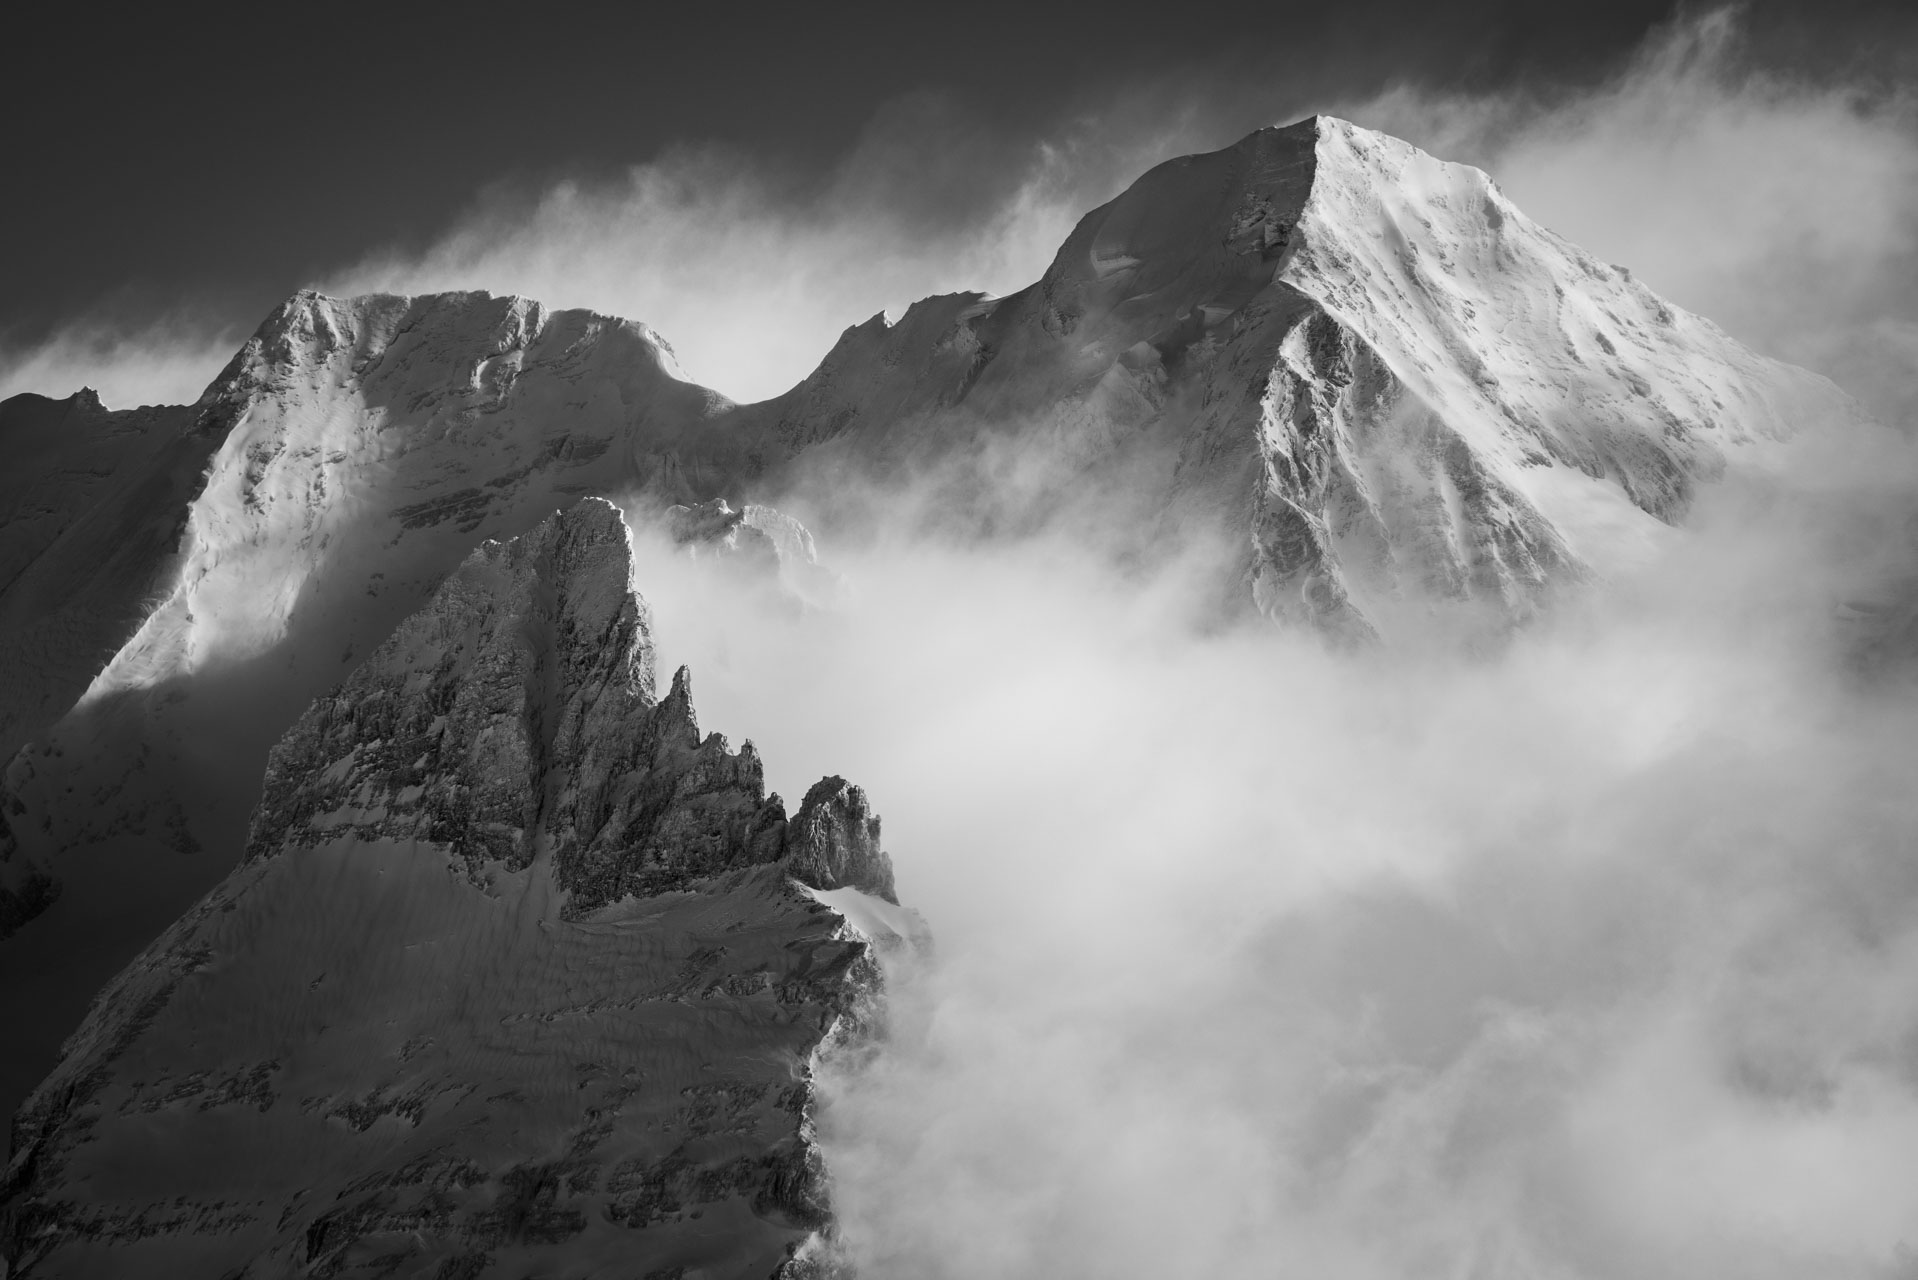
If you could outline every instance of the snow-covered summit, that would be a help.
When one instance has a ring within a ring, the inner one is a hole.
[[[1398,140],[1325,116],[1252,134],[1228,149],[1166,161],[1079,223],[1038,283],[1002,299],[959,294],[922,301],[890,326],[876,319],[847,330],[816,374],[770,405],[742,408],[797,461],[824,445],[843,458],[963,453],[970,441],[1010,432],[1054,493],[1105,466],[1153,493],[1171,528],[1210,519],[1244,544],[1240,581],[1265,613],[1364,631],[1367,615],[1400,599],[1471,601],[1522,614],[1543,591],[1626,561],[1661,524],[1680,519],[1697,484],[1719,473],[1729,450],[1789,433],[1803,420],[1856,412],[1827,380],[1761,357],[1526,218],[1479,169],[1439,161]]]
[[[618,488],[680,503],[768,499],[823,457],[858,470],[952,459],[989,440],[1018,453],[1029,492],[1001,497],[1035,506],[1101,470],[1124,475],[1134,502],[1175,528],[1211,523],[1243,546],[1237,590],[1267,612],[1345,629],[1402,595],[1479,601],[1522,613],[1543,589],[1607,568],[1660,523],[1680,518],[1697,484],[1722,468],[1727,450],[1786,433],[1803,417],[1846,411],[1830,383],[1760,357],[1530,221],[1481,173],[1332,117],[1316,117],[1158,166],[1080,222],[1039,281],[1007,298],[949,294],[849,329],[811,377],[775,400],[741,407],[684,380],[665,343],[642,324],[480,293],[338,299],[303,290],[276,309],[199,401],[194,431],[219,445],[185,520],[180,570],[166,597],[93,684],[96,699],[222,661],[247,661],[301,635],[301,667],[322,649],[360,651],[416,603],[476,535],[514,535],[557,499]]]
[[[577,368],[593,363],[620,370],[616,381],[629,388],[661,373],[685,382],[670,347],[646,325],[581,309],[553,311],[538,301],[517,296],[497,297],[483,290],[412,296],[375,294],[341,299],[302,288],[272,311],[203,395],[198,405],[216,414],[222,405],[244,406],[248,396],[262,390],[296,393],[300,380],[364,380],[375,397],[422,396],[436,404],[456,404],[466,390],[465,407],[478,409],[499,402],[526,365],[556,361]],[[448,375],[456,368],[466,371],[465,387]],[[344,353],[348,366],[324,372]]]
[[[1318,172],[1301,221],[1300,247],[1281,275],[1365,337],[1415,393],[1453,417],[1473,448],[1522,465],[1538,465],[1537,452],[1619,485],[1637,507],[1665,519],[1681,516],[1695,482],[1716,473],[1724,447],[1792,432],[1806,414],[1841,408],[1828,381],[1752,354],[1709,322],[1670,305],[1622,268],[1607,265],[1530,220],[1481,169],[1436,160],[1401,140],[1323,116],[1318,121]]]
[[[615,487],[629,474],[631,439],[656,419],[677,425],[725,407],[724,399],[682,381],[669,351],[644,326],[583,311],[550,311],[534,301],[478,293],[337,299],[306,291],[293,296],[268,318],[199,401],[197,426],[222,440],[188,516],[186,560],[172,592],[96,683],[96,694],[211,661],[247,658],[303,627],[299,613],[338,615],[333,596],[364,591],[363,567],[376,560],[386,587],[409,609],[447,567],[444,550],[408,550],[449,525],[460,533],[518,533],[558,498]]]

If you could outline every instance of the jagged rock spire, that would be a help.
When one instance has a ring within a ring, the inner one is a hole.
[[[0,1184],[0,1254],[13,1274],[58,1274],[80,1256],[118,1273],[385,1275],[515,1273],[601,1258],[621,1272],[765,1279],[817,1244],[831,1206],[810,1127],[811,1060],[869,1018],[881,981],[871,938],[815,890],[859,890],[891,900],[892,870],[864,794],[836,776],[814,786],[790,823],[779,797],[765,795],[757,751],[699,731],[685,667],[658,693],[647,610],[632,587],[628,528],[612,503],[589,497],[514,540],[485,542],[333,692],[318,700],[276,748],[245,861],[101,992],[57,1069],[15,1117],[13,1160]]]
[[[345,829],[364,839],[419,839],[448,849],[474,877],[526,868],[540,849],[550,850],[551,873],[576,914],[636,892],[655,892],[730,869],[787,861],[794,875],[818,888],[859,887],[891,897],[892,875],[861,793],[834,777],[811,790],[798,822],[789,825],[781,799],[765,795],[761,764],[750,744],[734,753],[722,735],[700,733],[685,667],[658,698],[648,610],[633,588],[630,536],[616,506],[590,497],[515,540],[485,543],[333,693],[317,700],[269,756],[266,785],[247,846],[250,859],[337,839]]]

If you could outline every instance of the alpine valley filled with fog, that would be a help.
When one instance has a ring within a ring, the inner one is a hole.
[[[1598,88],[1547,107],[1402,89],[1198,147],[1203,113],[1110,143],[1098,164],[1053,150],[990,219],[923,232],[837,188],[781,211],[769,178],[672,157],[618,185],[560,185],[531,207],[481,208],[427,252],[380,251],[284,299],[247,337],[181,321],[106,344],[77,331],[1,355],[0,828],[0,1108],[12,1116],[0,1202],[0,1278],[327,1277],[951,1280],[1227,1276],[1909,1280],[1918,1269],[1918,465],[1909,416],[1918,346],[1918,154],[1909,101],[1730,70],[1740,17],[1721,11],[1664,28]],[[1562,236],[1558,214],[1642,239],[1644,274]],[[1715,211],[1673,234],[1643,174]],[[854,307],[905,282],[934,291],[863,319]],[[188,372],[205,390],[130,408]]]

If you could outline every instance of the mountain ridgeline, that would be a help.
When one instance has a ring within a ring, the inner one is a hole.
[[[877,948],[911,943],[874,818],[857,786],[828,777],[791,812],[764,788],[756,752],[698,732],[685,673],[660,690],[622,513],[704,557],[775,578],[801,608],[832,607],[837,585],[787,504],[826,531],[880,514],[965,538],[1006,538],[1072,521],[1128,561],[1212,545],[1217,607],[1365,645],[1409,611],[1458,610],[1506,625],[1628,560],[1738,454],[1855,409],[1827,380],[1764,358],[1527,219],[1483,173],[1322,116],[1160,165],[1081,221],[1038,281],[1009,296],[939,296],[847,328],[816,371],[781,397],[743,406],[685,379],[666,343],[643,324],[482,293],[338,299],[303,290],[273,312],[194,405],[110,411],[91,394],[0,402],[0,507],[0,1017],[15,1049],[0,1066],[0,1106],[19,1105],[0,1215],[0,1251],[14,1274],[523,1275],[550,1253],[656,1276],[804,1274],[829,1236],[829,1199],[809,1136],[809,1062],[876,1016]]]

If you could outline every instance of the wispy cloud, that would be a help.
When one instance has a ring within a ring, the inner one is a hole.
[[[93,319],[62,329],[43,342],[10,348],[0,342],[0,399],[27,391],[62,398],[88,385],[95,389],[109,408],[130,408],[145,404],[192,403],[228,361],[244,336],[240,331],[201,316],[176,316],[133,330],[104,319]]]
[[[563,181],[526,200],[524,192],[494,191],[425,255],[379,254],[322,282],[332,292],[382,290],[411,293],[468,287],[520,293],[560,306],[581,306],[644,321],[667,338],[691,377],[743,401],[778,394],[808,374],[844,328],[885,309],[895,313],[925,295],[963,290],[1008,291],[1034,280],[1077,218],[1129,164],[1092,137],[1014,142],[993,135],[935,95],[914,95],[887,108],[824,180],[796,178],[765,158],[709,148],[679,151],[610,179]]]

